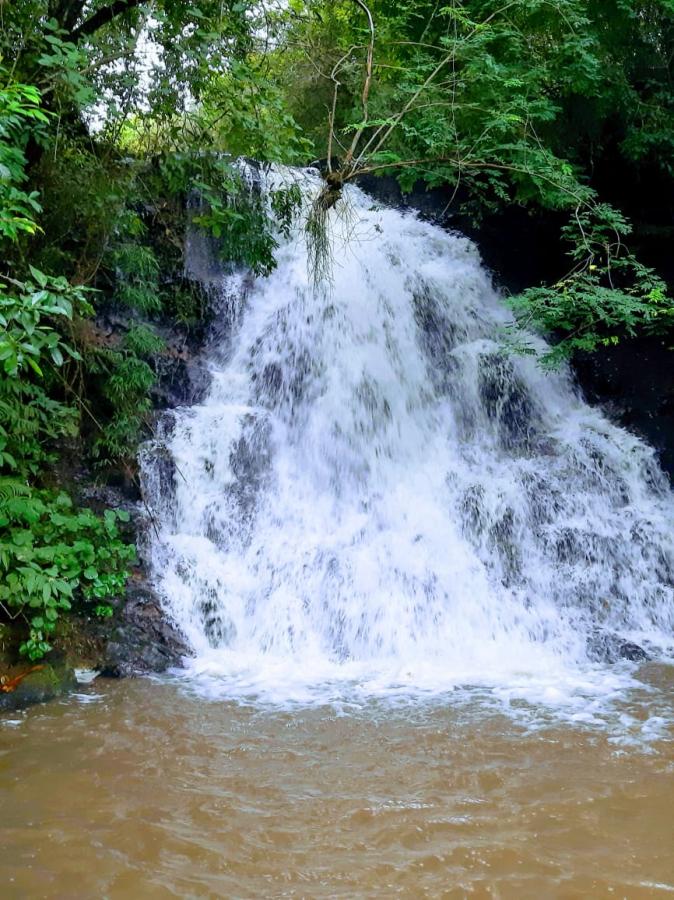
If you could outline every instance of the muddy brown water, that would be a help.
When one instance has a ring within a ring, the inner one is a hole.
[[[617,711],[612,725],[598,728],[542,719],[534,727],[494,708],[477,712],[471,703],[408,701],[281,710],[199,697],[179,682],[170,680],[96,681],[77,696],[5,717],[0,724],[0,897],[5,898],[378,897],[637,898],[674,896],[674,730],[658,715],[659,728],[646,738],[639,727],[653,715],[647,695]],[[661,702],[674,698],[674,669],[655,666],[649,678]]]

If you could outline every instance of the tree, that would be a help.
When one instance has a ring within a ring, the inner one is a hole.
[[[590,162],[608,139],[609,124],[620,132],[621,153],[637,161],[671,150],[674,101],[670,73],[674,32],[674,12],[669,2],[596,2],[589,5],[579,0],[456,0],[448,4],[350,0],[341,4],[308,3],[291,41],[312,64],[306,90],[322,89],[324,98],[326,185],[316,200],[309,227],[314,238],[321,233],[327,212],[340,198],[342,185],[367,173],[396,173],[405,188],[420,180],[428,185],[449,184],[474,213],[516,203],[569,213],[569,222],[563,233],[573,265],[569,273],[554,286],[527,292],[515,302],[516,312],[527,324],[563,332],[551,358],[610,342],[639,328],[668,327],[673,313],[662,281],[629,253],[624,240],[631,230],[625,215],[601,199],[589,176]],[[327,47],[324,34],[329,32],[333,45]]]

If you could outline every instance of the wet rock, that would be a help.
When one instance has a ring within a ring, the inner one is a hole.
[[[639,645],[624,639],[615,633],[595,631],[589,639],[587,647],[588,655],[592,661],[613,663],[623,659],[636,662],[646,661],[651,658],[647,651]]]
[[[17,668],[6,676],[5,688],[20,678],[15,688],[7,692],[0,692],[0,712],[7,711],[13,711],[50,700],[68,693],[77,686],[74,670],[61,661],[50,664],[37,665],[34,670],[22,677],[22,671],[28,671],[31,667],[27,664]]]
[[[608,348],[594,354],[577,354],[573,366],[588,400],[594,404],[601,404],[604,411],[611,419],[642,437],[655,448],[660,464],[671,480],[674,480],[674,368],[672,364],[671,340],[652,336],[626,340],[617,346]],[[653,477],[659,480],[657,471]]]
[[[146,582],[129,587],[127,594],[127,599],[120,613],[119,619],[112,632],[106,648],[102,674],[111,677],[124,677],[133,675],[164,672],[170,668],[180,666],[183,658],[191,652],[183,637],[168,620],[156,594]]]
[[[215,510],[214,527],[211,538],[220,547],[225,548],[229,540],[236,539],[247,541],[251,535],[259,496],[262,488],[269,476],[271,461],[272,428],[269,418],[253,415],[244,416],[241,434],[238,440],[233,443],[230,453],[230,464],[234,479],[223,491],[223,498],[228,505],[229,512],[223,517],[223,507],[218,506]]]
[[[498,352],[483,355],[480,362],[479,379],[479,390],[485,411],[490,421],[494,423],[499,441],[504,450],[513,451],[532,450],[537,433],[538,417],[524,384],[516,375],[511,361]]]
[[[459,328],[457,324],[450,321],[443,311],[429,285],[422,282],[413,293],[414,317],[419,329],[420,343],[430,363],[429,375],[438,393],[449,393],[453,383],[458,377],[459,362],[450,354],[459,337]]]

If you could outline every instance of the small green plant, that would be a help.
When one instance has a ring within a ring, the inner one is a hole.
[[[98,604],[94,609],[95,615],[100,618],[109,618],[113,616],[114,612],[113,607],[108,604]]]
[[[113,253],[113,262],[116,272],[116,286],[115,297],[122,305],[144,313],[157,312],[161,309],[161,303],[158,279],[159,273],[159,265],[151,248],[140,243],[132,242],[120,244]]]
[[[131,349],[113,350],[100,348],[88,361],[89,371],[101,373],[101,389],[108,401],[110,412],[109,417],[99,425],[91,450],[99,468],[127,462],[134,452],[144,433],[144,427],[151,409],[149,393],[156,381],[156,375],[152,367]],[[143,334],[140,339],[147,346],[148,335]]]
[[[166,349],[166,345],[163,339],[158,335],[154,329],[146,325],[135,325],[126,334],[124,340],[125,347],[132,353],[141,358],[151,358]]]
[[[26,624],[28,633],[19,650],[31,660],[39,659],[51,649],[49,642],[60,616],[76,605],[118,596],[123,592],[130,566],[135,560],[135,548],[122,539],[118,524],[129,521],[128,513],[122,510],[107,510],[101,517],[90,510],[75,508],[66,493],[35,490],[19,482],[0,478],[0,607],[10,619],[21,618]]]

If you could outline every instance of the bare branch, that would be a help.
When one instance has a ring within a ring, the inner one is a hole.
[[[334,85],[332,102],[329,114],[329,130],[327,152],[327,162],[328,172],[332,174],[332,150],[333,140],[337,140],[334,131],[338,92],[341,85],[337,78],[337,74],[345,62],[354,50],[357,49],[357,44],[350,47],[346,53],[335,63],[331,72],[330,77]]]
[[[112,4],[101,8],[87,19],[78,27],[73,31],[71,37],[74,42],[77,42],[83,38],[92,35],[102,27],[124,13],[137,7],[147,2],[147,0],[115,0]]]
[[[359,142],[364,130],[367,126],[368,118],[368,102],[372,78],[375,32],[374,22],[370,11],[366,4],[361,0],[353,0],[364,11],[367,17],[370,35],[370,39],[368,44],[366,66],[366,72],[361,99],[363,111],[363,119],[361,125],[355,133],[351,144],[345,158],[343,168],[348,171]]]
[[[384,125],[379,126],[361,151],[355,163],[354,168],[358,166],[374,142],[377,141],[372,151],[373,155],[379,151],[390,135],[421,94],[432,84],[439,73],[450,63],[454,62],[455,54],[453,49],[442,58],[426,79],[411,96],[405,105],[393,118],[391,123],[386,129]],[[496,10],[477,26],[467,35],[466,40],[472,39],[481,27],[482,28],[496,17],[504,13],[511,7],[517,4],[517,0],[512,0]]]

